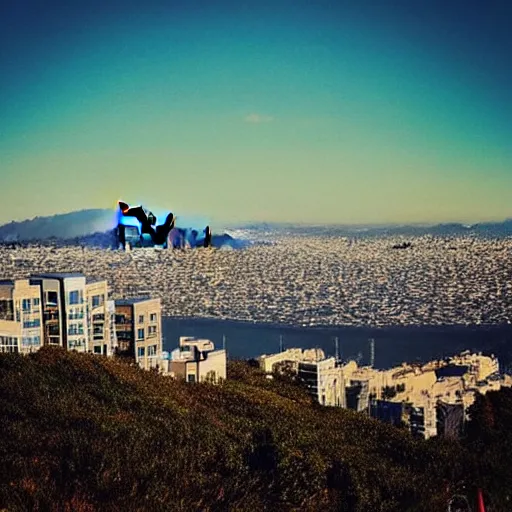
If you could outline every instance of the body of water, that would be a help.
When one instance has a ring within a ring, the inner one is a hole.
[[[178,346],[179,336],[193,336],[212,340],[217,348],[222,348],[224,336],[229,358],[253,358],[265,353],[269,354],[279,352],[281,337],[285,349],[294,347],[303,348],[321,348],[329,356],[335,354],[335,336],[339,341],[339,352],[343,360],[356,359],[361,364],[368,364],[370,360],[370,338],[375,342],[375,368],[387,368],[398,365],[403,362],[423,362],[452,355],[466,349],[487,354],[494,353],[500,360],[502,368],[512,365],[512,326],[423,326],[373,328],[348,326],[344,327],[314,328],[273,325],[212,319],[192,319],[163,318],[164,350],[168,351]]]

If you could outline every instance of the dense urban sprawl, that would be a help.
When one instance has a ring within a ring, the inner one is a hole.
[[[190,250],[135,249],[127,252],[86,247],[0,247],[0,277],[21,278],[37,272],[80,271],[90,278],[108,279],[113,299],[143,296],[162,297],[163,315],[182,317],[209,317],[303,325],[373,325],[472,324],[510,323],[512,318],[512,238],[489,240],[468,237],[442,238],[424,236],[406,240],[413,244],[398,248],[405,240],[392,238],[355,239],[316,237],[281,237],[270,245],[255,245],[243,250],[202,249]]]

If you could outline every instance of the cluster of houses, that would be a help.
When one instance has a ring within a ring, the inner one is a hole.
[[[109,288],[106,280],[89,280],[81,273],[47,273],[33,275],[26,279],[0,280],[0,351],[27,354],[47,345],[104,356],[116,356],[128,358],[146,370],[152,369],[164,375],[192,382],[219,383],[226,378],[227,359],[225,350],[217,350],[211,340],[181,337],[178,346],[169,352],[163,351],[162,322],[162,308],[160,299],[147,297],[113,300],[109,299]],[[467,351],[453,357],[418,365],[405,364],[386,370],[376,370],[372,365],[359,367],[355,361],[342,362],[336,357],[326,357],[322,350],[291,348],[276,354],[259,356],[259,367],[270,377],[281,371],[295,376],[321,405],[354,409],[384,421],[408,428],[415,435],[427,438],[435,435],[458,436],[462,430],[469,406],[473,403],[477,394],[512,385],[512,377],[501,375],[497,358]]]
[[[131,359],[144,369],[154,369],[165,375],[184,378],[189,382],[206,380],[217,382],[226,378],[226,351],[216,350],[211,341],[184,337],[180,338],[178,347],[170,353],[163,352],[162,323],[162,309],[160,299],[146,297],[114,300],[110,300],[108,282],[104,280],[87,280],[82,273],[47,273],[33,275],[26,279],[0,280],[0,352],[29,353],[37,350],[46,345],[62,347],[66,349],[106,356],[115,355]]]
[[[477,394],[512,386],[512,377],[500,374],[498,359],[492,355],[473,354],[468,351],[445,359],[432,361],[422,365],[404,363],[400,366],[386,370],[378,370],[370,366],[359,367],[355,361],[343,362],[334,357],[326,357],[321,349],[307,350],[293,348],[274,354],[258,357],[259,366],[270,378],[280,371],[295,375],[307,388],[312,397],[322,405],[354,409],[386,422],[409,429],[413,435],[427,438],[437,435],[448,437],[458,437],[463,430],[469,406],[474,402]]]

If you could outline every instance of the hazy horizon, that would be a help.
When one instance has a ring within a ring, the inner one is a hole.
[[[359,223],[325,222],[321,223],[302,221],[266,221],[250,220],[233,221],[201,217],[189,211],[185,215],[181,215],[177,217],[179,225],[187,225],[196,226],[210,224],[214,223],[218,226],[223,225],[227,228],[237,226],[243,227],[245,225],[262,223],[290,225],[295,226],[333,226],[374,227],[387,227],[410,226],[415,227],[428,226],[442,224],[451,224],[472,225],[486,223],[500,223],[512,220],[512,217],[483,220],[482,219],[471,222],[464,220],[453,220],[434,222],[406,222],[390,222],[380,221]],[[65,211],[43,215],[36,215],[25,218],[13,219],[4,222],[0,222],[0,227],[13,222],[18,223],[34,220],[36,218],[50,218],[57,215],[64,215],[95,210],[108,212],[111,211],[113,220],[117,219],[116,210],[111,208],[82,208],[78,210]],[[165,211],[161,209],[152,210],[149,206],[148,208],[156,215],[157,219],[164,219],[166,215]]]
[[[0,5],[0,223],[89,208],[110,208],[118,198],[211,219],[215,222],[274,222],[359,225],[366,224],[434,224],[442,222],[473,223],[500,220],[512,217],[512,72],[511,63],[512,3],[496,0],[484,3],[458,0],[409,3],[405,0],[312,2],[282,0],[241,5],[232,1],[147,2],[143,7],[131,2],[26,2]]]

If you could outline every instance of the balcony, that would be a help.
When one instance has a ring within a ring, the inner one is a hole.
[[[72,340],[68,341],[68,347],[72,349],[75,348],[81,348],[85,347],[85,340],[81,339],[79,340]]]
[[[53,337],[60,337],[60,329],[58,325],[47,325],[46,331],[48,336]]]

